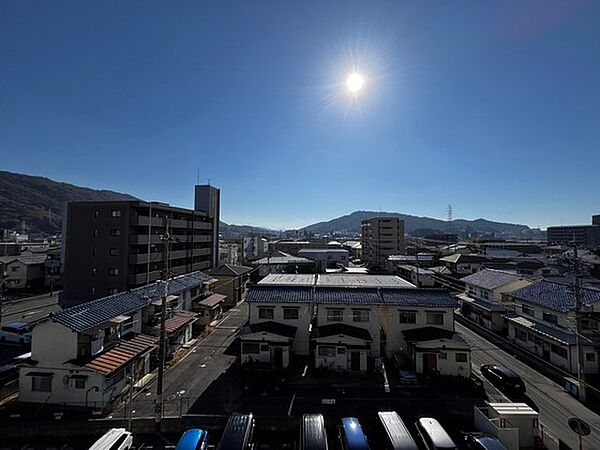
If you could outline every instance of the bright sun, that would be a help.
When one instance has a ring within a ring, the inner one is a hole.
[[[347,79],[346,84],[347,88],[352,94],[356,94],[362,89],[364,82],[364,78],[359,74],[355,72],[350,75]]]

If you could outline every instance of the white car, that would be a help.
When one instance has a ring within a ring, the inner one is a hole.
[[[0,342],[11,342],[23,344],[31,343],[31,332],[28,328],[28,324],[24,322],[13,322],[3,325],[0,329]]]

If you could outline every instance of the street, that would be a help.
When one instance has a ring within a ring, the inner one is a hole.
[[[181,361],[165,372],[164,389],[164,416],[186,413],[191,405],[208,387],[217,378],[236,360],[237,355],[229,355],[224,353],[233,341],[239,328],[246,322],[248,315],[248,305],[244,302],[229,311],[213,332],[199,341]],[[134,416],[154,416],[154,404],[156,397],[156,381],[154,381],[141,392],[133,402]],[[123,414],[125,410],[125,404],[121,404],[112,415],[116,417]]]
[[[48,293],[4,302],[2,312],[1,325],[8,323],[17,321],[30,322],[38,320],[50,313],[58,309],[58,298],[59,292],[55,291],[51,297]]]
[[[525,382],[528,396],[535,404],[536,409],[539,409],[540,421],[544,426],[549,428],[554,435],[572,448],[579,448],[579,437],[569,428],[567,423],[570,418],[577,417],[588,423],[592,430],[591,434],[583,438],[584,448],[593,449],[600,449],[600,416],[590,410],[569,394],[560,386],[510,355],[463,325],[456,322],[456,331],[462,334],[465,339],[470,345],[473,365],[477,368],[482,364],[489,363],[495,363],[509,367],[519,374]]]

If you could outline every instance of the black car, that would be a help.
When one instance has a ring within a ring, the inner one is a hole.
[[[506,447],[496,438],[492,436],[486,434],[480,433],[468,433],[465,437],[465,448],[471,450],[506,450]]]
[[[494,385],[506,393],[520,395],[524,394],[526,390],[525,385],[521,377],[512,370],[504,366],[489,364],[483,364],[480,369],[482,375],[486,378]]]

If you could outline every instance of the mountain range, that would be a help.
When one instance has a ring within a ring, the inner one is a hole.
[[[43,177],[0,171],[0,228],[20,230],[24,221],[26,230],[35,232],[58,233],[61,229],[63,209],[66,201],[136,200],[137,198],[128,194],[105,190],[96,190],[56,181]],[[398,217],[404,220],[406,234],[422,234],[451,231],[456,232],[497,233],[514,236],[530,237],[541,232],[524,225],[496,222],[483,219],[471,220],[458,219],[453,221],[450,228],[446,221],[427,217],[422,217],[392,212],[356,211],[347,215],[303,227],[298,231],[306,233],[359,233],[362,220],[378,216]],[[247,225],[235,225],[221,222],[221,233],[225,236],[266,235],[271,236],[280,235],[278,231]]]

